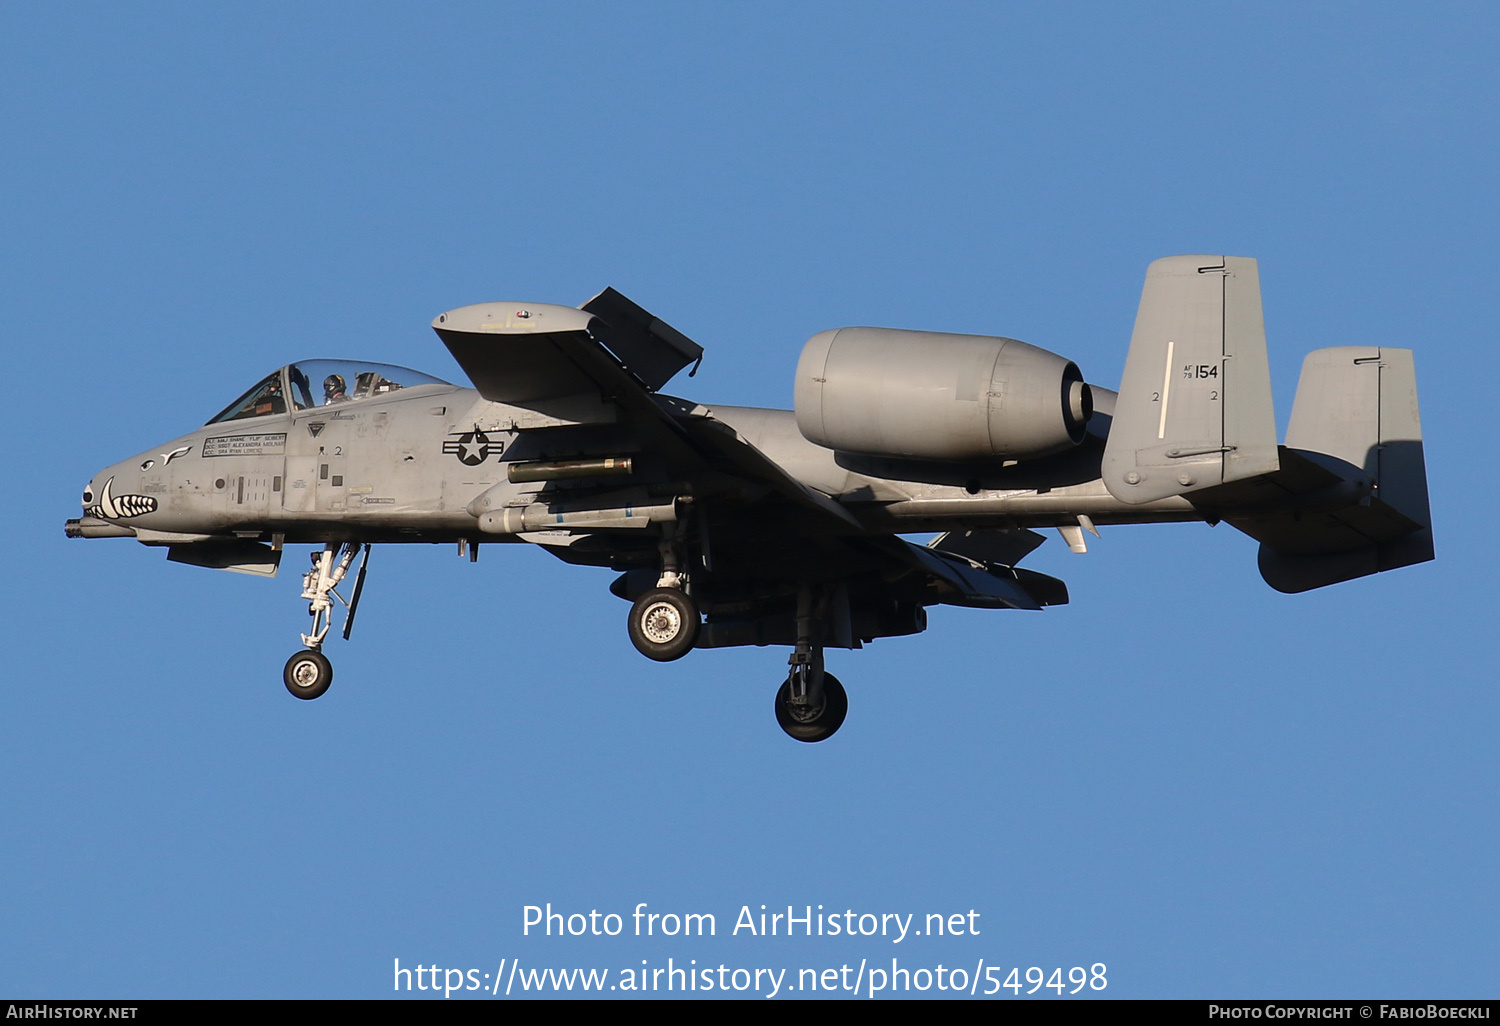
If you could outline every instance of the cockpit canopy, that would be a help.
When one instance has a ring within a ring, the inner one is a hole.
[[[317,359],[291,364],[268,375],[207,423],[211,424],[288,413],[288,396],[294,410],[298,411],[362,400],[421,385],[451,385],[445,381],[407,368],[384,364],[339,360]]]

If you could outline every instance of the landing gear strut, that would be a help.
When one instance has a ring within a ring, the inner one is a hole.
[[[302,598],[308,600],[312,624],[311,632],[301,635],[305,649],[294,654],[284,666],[283,681],[289,692],[299,699],[310,700],[319,697],[327,691],[332,682],[333,670],[331,663],[321,652],[321,647],[331,627],[334,597],[347,606],[343,638],[349,638],[363,585],[368,562],[369,546],[356,542],[327,544],[321,553],[312,553],[312,566],[305,574]],[[352,599],[347,601],[335,589],[343,581],[361,549],[364,553],[355,584]]]
[[[687,577],[677,549],[675,523],[663,524],[663,535],[659,545],[663,568],[656,587],[637,598],[633,604],[628,619],[629,638],[640,653],[652,659],[663,662],[676,660],[692,649],[700,627],[700,615],[697,607],[687,592]]]

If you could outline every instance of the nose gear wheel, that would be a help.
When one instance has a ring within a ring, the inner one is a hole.
[[[297,698],[307,700],[318,698],[327,691],[332,681],[333,669],[329,660],[320,652],[309,649],[295,653],[286,663],[283,678],[288,691]]]

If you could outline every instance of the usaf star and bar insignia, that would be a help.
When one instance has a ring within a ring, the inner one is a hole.
[[[476,425],[472,430],[460,433],[442,443],[442,453],[456,456],[463,465],[476,466],[484,462],[492,455],[499,457],[504,451],[504,441],[492,440]]]

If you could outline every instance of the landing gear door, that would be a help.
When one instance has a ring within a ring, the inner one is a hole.
[[[316,499],[318,464],[318,456],[287,456],[285,460],[285,471],[282,490],[282,508],[289,512],[310,512],[316,509]]]

